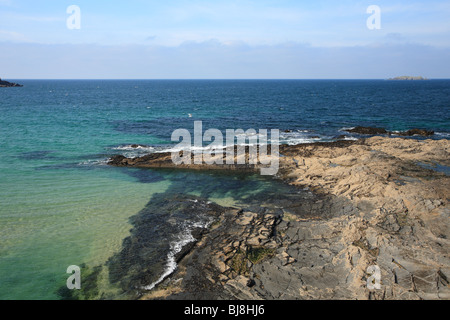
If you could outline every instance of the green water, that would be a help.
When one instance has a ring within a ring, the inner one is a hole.
[[[0,210],[0,232],[2,241],[0,247],[1,299],[58,299],[55,288],[64,284],[67,278],[66,269],[69,265],[79,265],[83,263],[90,265],[101,264],[120,248],[122,239],[128,235],[130,227],[128,218],[140,210],[149,200],[152,193],[164,191],[168,184],[166,181],[154,184],[139,184],[113,171],[94,174],[77,170],[65,170],[65,172],[43,172],[37,175],[32,183],[26,180],[16,184],[14,189],[5,190],[5,182],[0,183],[2,199],[7,199]]]

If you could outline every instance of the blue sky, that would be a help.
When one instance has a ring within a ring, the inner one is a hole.
[[[132,0],[126,1],[88,0],[0,0],[0,77],[13,79],[28,78],[295,78],[303,79],[324,78],[384,78],[400,75],[421,75],[433,78],[450,78],[450,1],[365,0],[361,1],[337,0],[296,1],[290,0],[177,0],[157,1]],[[69,5],[77,5],[81,11],[81,30],[67,29],[66,21],[70,15],[65,11]],[[381,10],[381,29],[370,30],[365,23],[370,16],[366,11],[370,5],[377,5]]]

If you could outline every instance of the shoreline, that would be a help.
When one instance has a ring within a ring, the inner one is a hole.
[[[304,192],[296,198],[254,208],[235,209],[227,208],[220,216],[220,221],[204,233],[192,247],[178,262],[177,270],[141,299],[403,299],[449,299],[450,260],[448,250],[450,233],[448,223],[450,211],[447,204],[449,198],[450,180],[448,175],[432,169],[434,163],[448,168],[450,147],[449,140],[419,140],[400,138],[373,137],[354,141],[342,141],[291,146],[280,146],[280,179]],[[367,290],[367,267],[377,265],[381,272],[381,290]],[[157,164],[167,164],[167,154],[144,158]],[[134,160],[130,166],[145,167],[142,162]],[[209,169],[199,164],[198,169]],[[424,162],[428,167],[418,165]],[[131,163],[121,163],[127,167]]]

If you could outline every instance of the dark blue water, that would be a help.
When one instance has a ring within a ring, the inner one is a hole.
[[[57,289],[65,284],[67,266],[74,264],[101,265],[120,250],[130,228],[129,218],[146,208],[157,195],[186,193],[226,204],[232,204],[251,192],[272,190],[271,182],[260,177],[236,178],[221,174],[127,170],[105,166],[105,162],[113,154],[134,155],[168,148],[173,130],[180,128],[192,129],[196,120],[203,121],[203,129],[281,129],[283,141],[291,144],[334,139],[345,134],[348,139],[356,138],[341,129],[357,126],[383,127],[391,131],[419,128],[436,131],[433,140],[450,137],[450,80],[413,81],[329,80],[275,80],[205,80],[185,81],[131,80],[91,81],[13,80],[25,86],[21,88],[0,88],[0,299],[58,299]],[[133,149],[129,144],[144,144],[147,148]]]
[[[435,130],[438,138],[450,132],[450,80],[414,81],[352,80],[260,80],[256,81],[250,80],[202,80],[188,81],[184,80],[94,81],[19,81],[25,85],[23,89],[1,90],[2,106],[17,112],[32,113],[39,117],[49,115],[56,121],[60,120],[69,125],[82,126],[95,124],[107,134],[111,130],[128,135],[144,136],[146,141],[170,142],[171,133],[177,128],[193,128],[193,120],[202,120],[205,128],[216,128],[222,130],[229,128],[279,129],[303,132],[307,130],[315,135],[333,137],[342,134],[340,129],[357,125],[383,127],[391,131],[419,128]]]
[[[415,128],[431,129],[439,132],[437,138],[450,132],[450,80],[416,82],[366,81],[336,81],[332,80],[304,81],[271,81],[155,81],[137,82],[137,88],[132,88],[128,95],[140,100],[140,104],[132,106],[138,108],[143,104],[152,109],[152,116],[143,117],[139,120],[120,120],[113,123],[115,129],[126,133],[149,134],[167,140],[174,128],[192,128],[193,120],[202,120],[207,128],[217,128],[221,130],[228,128],[260,128],[298,131],[305,133],[306,130],[314,136],[333,137],[342,134],[340,129],[357,125],[383,127],[391,131],[399,131]],[[118,87],[136,84],[132,82],[117,82]],[[190,113],[192,118],[186,117]]]

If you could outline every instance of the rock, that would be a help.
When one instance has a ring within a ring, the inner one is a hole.
[[[432,136],[435,134],[434,131],[430,130],[418,129],[411,129],[409,130],[404,132],[394,133],[401,136],[423,136],[427,137]]]
[[[357,127],[350,129],[346,129],[345,131],[352,133],[356,133],[361,134],[370,135],[387,134],[388,132],[383,128],[365,127],[357,126],[359,127]]]
[[[12,83],[7,81],[1,80],[1,77],[0,80],[0,87],[23,87],[23,85],[15,83]]]
[[[121,155],[116,155],[112,157],[111,157],[109,161],[108,162],[109,165],[118,166],[125,166],[127,164],[126,160],[127,158],[125,156]]]
[[[383,128],[363,127],[359,126],[351,129],[346,129],[345,131],[352,133],[354,133],[366,135],[376,135],[385,134],[403,136],[426,136],[426,137],[434,135],[434,131],[430,130],[418,129],[411,129],[406,131],[400,132],[395,132],[389,131]],[[344,136],[339,136],[342,137]]]

